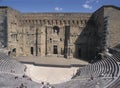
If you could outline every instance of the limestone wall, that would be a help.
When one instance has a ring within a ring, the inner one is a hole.
[[[31,51],[30,48],[32,47],[34,48],[33,52],[35,53],[33,54],[39,53],[40,56],[50,55],[51,56],[63,56],[64,58],[65,51],[65,27],[68,26],[70,27],[70,37],[68,41],[69,41],[69,45],[67,44],[66,48],[67,47],[69,46],[70,50],[69,51],[71,51],[71,55],[72,57],[75,56],[75,48],[76,44],[75,43],[77,39],[77,38],[80,34],[81,30],[82,32],[81,28],[83,29],[85,26],[91,14],[79,13],[25,13],[23,14],[22,15],[22,19],[20,19],[20,23],[23,27],[24,25],[23,30],[26,30],[24,27],[26,28],[26,27],[28,28],[27,31],[31,33],[31,32],[34,33],[35,36],[31,38],[30,37],[31,41],[34,41],[34,45],[33,43],[29,43],[33,45],[31,46],[28,45],[28,49],[27,50],[30,55]],[[32,30],[37,30],[35,29],[39,28],[38,33],[39,33],[39,37],[38,41],[41,43],[37,44],[38,49],[36,52],[36,45],[35,47],[36,39],[36,34],[30,30],[30,26],[34,26],[34,29]],[[28,40],[25,38],[28,43],[30,42],[28,38]],[[54,31],[58,29],[58,31],[56,32]],[[27,33],[26,31],[25,34]],[[68,51],[68,49],[67,50]]]
[[[1,41],[0,47],[2,47],[2,42],[4,46],[4,47],[8,49],[14,57],[15,56],[32,56],[30,55],[39,56],[57,56],[71,58],[71,57],[86,58],[94,58],[94,56],[106,45],[103,43],[106,43],[103,38],[104,36],[104,17],[109,16],[109,20],[108,18],[109,23],[108,27],[109,31],[108,46],[113,47],[119,44],[120,42],[120,37],[119,39],[120,31],[120,20],[119,16],[120,14],[120,10],[118,7],[112,6],[103,6],[92,14],[88,13],[22,13],[16,10],[9,7],[0,7],[0,34],[1,32],[0,39],[0,43]]]
[[[7,13],[6,8],[0,8],[0,48],[3,48],[7,46],[7,41],[6,37],[7,39],[6,32],[6,26],[7,20],[6,11]]]
[[[120,16],[119,18],[120,14],[120,8],[112,7],[105,7],[104,10],[104,17],[107,16],[109,16],[108,20],[109,24],[108,23],[109,29],[109,45],[110,47],[114,47],[118,45],[119,43],[120,45],[120,36],[119,38],[120,34]]]

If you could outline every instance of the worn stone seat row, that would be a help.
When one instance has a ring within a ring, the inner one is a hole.
[[[41,84],[33,82],[33,81],[26,78],[21,77],[12,75],[13,74],[7,74],[9,73],[5,74],[7,73],[1,73],[0,76],[0,88],[40,88]]]
[[[97,77],[101,75],[102,74],[104,74],[105,78],[106,77],[112,76],[112,72],[114,75],[114,72],[116,77],[118,72],[119,67],[116,61],[114,61],[113,57],[107,56],[103,58],[104,59],[93,64],[90,64],[85,67],[80,70],[82,71],[79,71],[79,74],[81,74],[77,76],[86,77],[90,77],[92,75],[95,77]]]
[[[116,58],[113,54],[112,56],[108,55],[104,55],[102,59],[102,60],[99,61],[95,63],[91,64],[88,65],[84,67],[80,70],[80,68],[78,71],[71,81],[69,81],[65,83],[55,85],[55,88],[80,88],[78,87],[83,88],[96,88],[96,86],[99,86],[101,88],[108,88],[108,86],[115,82],[119,77],[120,69],[119,63],[116,60]],[[76,83],[80,82],[79,83],[79,84]]]
[[[43,85],[41,83],[37,83],[32,81],[31,78],[27,77],[28,76],[24,76],[25,69],[26,67],[22,64],[15,60],[14,60],[8,56],[2,53],[0,53],[0,88],[39,88]]]
[[[15,60],[11,59],[11,58],[4,54],[0,53],[0,72],[5,72],[19,74],[24,74],[25,65],[24,67],[24,65],[20,63]]]

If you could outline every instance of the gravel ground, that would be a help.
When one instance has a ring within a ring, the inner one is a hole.
[[[39,83],[44,82],[49,82],[51,84],[55,84],[65,82],[65,81],[69,81],[74,74],[75,74],[77,69],[79,68],[77,67],[66,68],[56,67],[48,67],[36,66],[29,64],[24,64],[27,66],[26,75],[30,77],[31,77],[32,80]]]

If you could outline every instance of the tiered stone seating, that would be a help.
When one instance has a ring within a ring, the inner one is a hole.
[[[114,56],[114,59],[118,62],[120,62],[120,52],[115,51],[117,50],[110,49],[110,53]]]
[[[117,72],[115,74],[116,78],[115,79],[117,80],[112,81],[111,84],[107,85],[106,88],[119,88],[120,86],[120,70],[119,72],[116,68]],[[118,64],[119,64],[118,68],[120,69],[120,52],[118,52],[115,50],[110,49],[112,50],[109,52],[111,52],[113,56],[112,55],[112,60],[113,60]]]
[[[118,62],[120,62],[120,54],[118,53],[113,53],[114,59]]]
[[[15,60],[14,60],[8,56],[2,53],[0,53],[0,88],[40,88],[41,86],[40,82],[39,84],[35,82],[32,81],[31,78],[27,77],[23,77],[24,73],[25,67],[24,65],[20,63]]]
[[[40,88],[41,84],[36,83],[26,78],[18,77],[20,76],[17,77],[11,74],[5,73],[1,73],[0,76],[0,88]],[[20,87],[21,85],[25,87]]]
[[[116,62],[116,58],[113,56],[108,58],[111,58],[109,59],[114,66],[114,69],[112,69],[113,72],[111,73],[114,73],[114,77],[117,77],[119,72],[118,68],[119,70],[119,64],[120,63]],[[113,62],[114,62],[114,63],[113,64]]]
[[[64,83],[54,85],[55,88],[96,88],[98,86],[100,88],[116,88],[116,86],[118,87],[120,83],[119,84],[120,78],[120,54],[115,52],[112,52],[112,55],[106,54],[103,55],[101,60],[92,64],[90,64],[86,66],[81,69],[79,69],[75,76],[69,81]],[[8,88],[6,87],[12,88],[16,88],[20,86],[21,84],[27,87],[28,88],[40,88],[41,84],[36,84],[38,83],[33,82],[27,78],[23,78],[17,75],[20,74],[24,75],[24,70],[25,66],[15,60],[12,59],[5,55],[0,53],[0,83],[1,87]],[[16,79],[16,75],[18,76]],[[114,85],[115,83],[116,85]],[[9,81],[10,80],[12,81]]]
[[[78,70],[78,71],[74,77],[73,78],[73,79],[65,83],[60,84],[56,84],[55,87],[56,88],[96,88],[96,86],[99,86],[99,88],[109,88],[111,87],[107,87],[109,86],[113,84],[113,83],[117,81],[120,75],[120,66],[116,59],[117,58],[113,55],[111,55],[113,56],[109,55],[105,54],[107,55],[103,55],[102,60],[92,64],[90,64],[84,67],[80,70]],[[113,87],[110,88],[114,88],[115,87]],[[91,78],[92,76],[92,80]]]
[[[111,60],[108,59],[110,58],[103,58],[105,59],[99,62],[97,62],[93,64],[91,64],[87,66],[82,69],[81,68],[81,72],[80,76],[83,77],[87,77],[85,76],[90,77],[92,74],[94,77],[98,77],[100,74],[104,73],[102,74],[111,73],[112,73],[111,70],[112,72],[111,68],[115,66],[114,65],[111,61]],[[109,60],[106,60],[107,59]],[[99,69],[99,70],[98,71],[98,69]],[[107,76],[107,75],[106,74],[106,76]]]
[[[0,72],[4,73],[2,72],[9,73],[14,73],[12,74],[16,73],[14,74],[19,74],[23,75],[24,73],[25,66],[24,65],[20,63],[15,60],[12,59],[8,56],[2,53],[0,53]]]

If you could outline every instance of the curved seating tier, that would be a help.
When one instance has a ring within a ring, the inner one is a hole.
[[[111,52],[111,54],[106,54],[102,55],[102,59],[101,60],[96,62],[92,64],[90,64],[82,68],[78,69],[77,73],[76,74],[71,80],[64,83],[54,85],[55,88],[98,88],[96,87],[103,88],[119,88],[120,82],[119,84],[120,78],[120,53],[118,52]],[[26,86],[28,88],[40,88],[41,84],[38,84],[29,80],[26,78],[18,78],[20,77],[19,75],[16,79],[16,74],[24,74],[25,66],[15,60],[12,59],[8,56],[4,54],[0,53],[0,83],[1,87],[8,88],[6,87],[12,88],[16,88],[22,85]]]
[[[14,75],[6,73],[1,73],[0,76],[0,88],[40,88],[41,84],[36,83],[26,78],[14,76]]]
[[[10,58],[10,57],[2,53],[0,53],[0,72],[4,73],[2,72],[10,73],[12,73],[15,74],[13,73],[18,74],[24,74],[24,72],[25,66],[19,62]]]
[[[78,70],[75,76],[69,81],[65,83],[53,85],[56,87],[54,88],[96,88],[98,86],[100,88],[116,88],[110,85],[112,85],[117,82],[118,82],[120,75],[120,54],[118,53],[116,53],[112,55],[111,54],[109,55],[110,54],[105,54],[102,56],[102,60],[99,61],[92,64],[90,64]]]
[[[25,78],[24,75],[26,67],[24,65],[17,61],[11,58],[3,53],[0,53],[0,88],[40,88],[42,85],[39,83],[34,82],[31,80],[32,79],[26,76]]]

